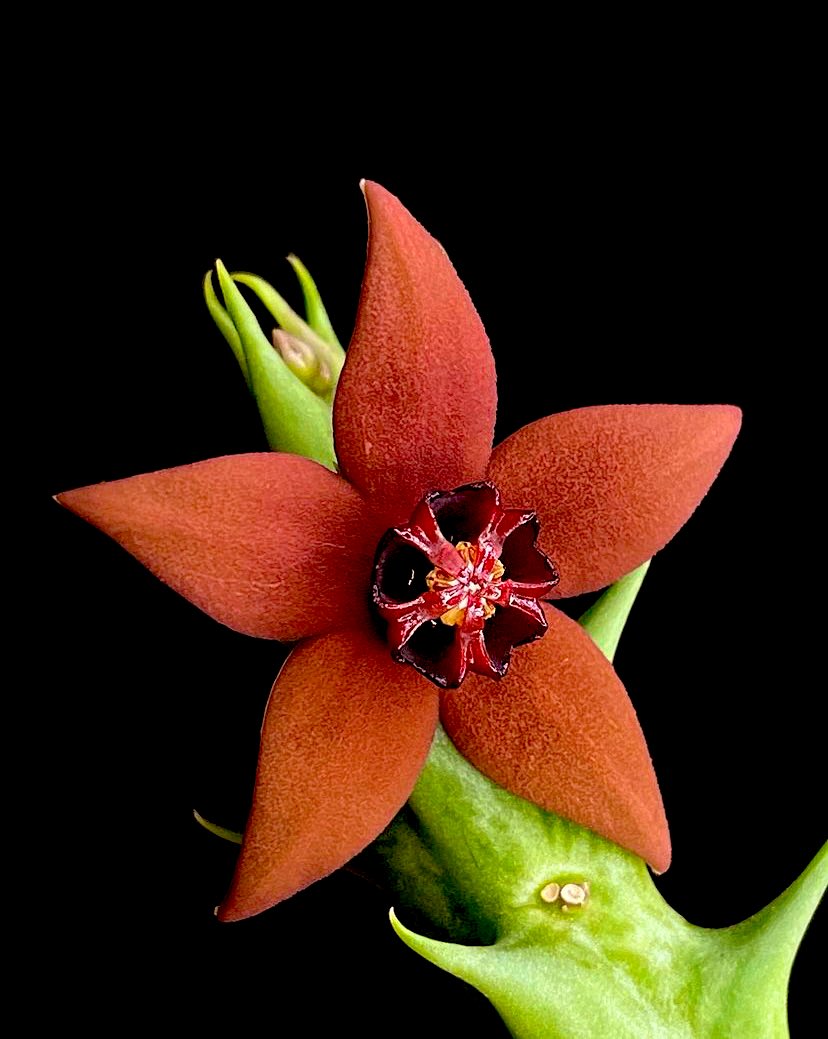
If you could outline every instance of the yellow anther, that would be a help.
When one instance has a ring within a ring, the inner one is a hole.
[[[430,591],[435,588],[440,589],[450,588],[458,584],[458,580],[447,573],[439,567],[429,572],[426,576],[426,584]]]
[[[439,619],[444,624],[448,626],[461,625],[465,619],[466,613],[467,599],[466,605],[458,606],[450,609],[441,615]]]
[[[427,574],[425,580],[427,588],[431,591],[445,591],[465,584],[468,592],[458,604],[447,609],[439,618],[442,623],[448,626],[463,626],[472,597],[473,604],[482,610],[484,620],[491,618],[495,612],[495,607],[492,601],[498,599],[500,595],[499,581],[505,571],[502,563],[497,559],[493,565],[491,574],[485,577],[477,576],[477,580],[471,581],[467,569],[465,573],[455,577],[440,567],[436,567]],[[455,547],[468,568],[474,568],[478,558],[479,551],[477,546],[467,541],[460,541]]]
[[[476,563],[478,551],[475,545],[467,541],[459,541],[455,547],[466,563]]]

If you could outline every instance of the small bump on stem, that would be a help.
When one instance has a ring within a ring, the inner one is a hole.
[[[588,900],[588,885],[584,884],[568,883],[561,888],[560,895],[562,901],[568,906],[582,906]]]

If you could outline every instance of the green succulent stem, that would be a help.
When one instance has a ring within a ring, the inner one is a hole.
[[[516,1039],[579,1039],[595,1036],[617,1039],[788,1039],[786,997],[791,968],[799,943],[828,884],[828,843],[823,847],[798,879],[767,907],[744,922],[720,929],[700,928],[686,921],[662,899],[643,860],[589,831],[510,794],[476,771],[457,751],[443,730],[438,729],[427,761],[406,807],[370,848],[350,864],[353,871],[383,884],[396,898],[390,923],[403,942],[430,962],[475,986],[491,1001]],[[580,621],[610,660],[649,565],[645,564],[606,591]],[[193,814],[201,826],[225,840],[240,843],[241,835]],[[573,903],[571,891],[580,892],[583,904]]]
[[[489,998],[516,1039],[583,1039],[587,1036],[629,1039],[784,1039],[788,1036],[786,1006],[788,978],[797,947],[828,881],[828,845],[823,849],[797,881],[765,909],[742,923],[718,930],[694,927],[666,904],[641,859],[587,830],[515,797],[480,774],[457,752],[444,731],[438,730],[428,760],[405,809],[358,862],[359,868],[381,878],[396,899],[390,922],[401,939],[424,958],[475,986]],[[646,564],[608,590],[582,619],[582,624],[610,659],[647,569]],[[574,885],[587,895],[583,905],[569,904],[548,885]]]

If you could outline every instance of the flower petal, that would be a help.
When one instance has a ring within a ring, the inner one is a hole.
[[[393,663],[386,647],[371,633],[355,629],[327,635],[302,643],[290,656],[274,686],[265,716],[252,810],[232,887],[218,914],[221,920],[237,920],[259,913],[343,865],[383,830],[410,794],[429,749],[437,721],[437,690],[413,670]]]
[[[506,506],[535,508],[540,520],[539,545],[557,566],[561,580],[549,596],[554,599],[601,589],[631,571],[664,546],[684,524],[708,490],[729,453],[740,426],[741,411],[731,406],[618,405],[584,408],[551,416],[523,427],[494,450],[487,477],[500,487]]]
[[[670,860],[669,834],[655,774],[636,715],[623,686],[608,661],[580,626],[552,607],[547,607],[548,633],[536,643],[516,651],[506,677],[495,686],[490,680],[471,675],[460,688],[443,695],[442,722],[459,751],[484,774],[514,793],[594,831],[646,859],[658,871],[666,870]]]
[[[496,404],[494,364],[485,331],[471,301],[442,247],[417,223],[396,198],[375,183],[365,183],[364,190],[369,213],[369,249],[356,325],[334,403],[335,444],[342,471],[356,486],[375,497],[388,518],[388,526],[407,520],[415,503],[429,490],[452,488],[480,478],[487,464],[492,442]]]
[[[258,453],[224,457],[127,479],[85,487],[58,496],[59,502],[115,539],[167,584],[219,621],[248,635],[288,640],[353,623],[353,612],[368,604],[372,557],[382,529],[357,493],[346,482],[317,463],[291,454]]]

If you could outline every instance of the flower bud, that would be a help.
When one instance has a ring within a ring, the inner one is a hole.
[[[269,445],[274,450],[301,455],[317,461],[331,469],[335,468],[330,399],[323,398],[287,363],[280,348],[269,341],[252,310],[238,288],[236,281],[256,282],[254,289],[261,298],[262,287],[271,288],[253,275],[231,276],[220,261],[216,261],[216,269],[226,308],[222,307],[213,291],[211,278],[205,279],[205,299],[213,317],[235,354],[258,406]],[[317,351],[302,338],[291,334],[289,344],[282,347],[295,361],[298,356],[305,368],[310,368],[310,359]],[[314,359],[314,379],[330,386],[330,396],[334,390],[329,368],[327,379],[318,361]]]
[[[299,280],[305,302],[307,321],[303,319],[269,283],[251,273],[234,273],[228,276],[222,266],[219,272],[227,309],[219,301],[213,287],[211,273],[207,274],[204,281],[204,298],[210,314],[231,348],[254,395],[242,331],[235,320],[225,284],[228,279],[252,290],[277,323],[273,336],[273,346],[287,366],[310,390],[330,407],[344,360],[344,352],[334,332],[316,285],[308,271],[297,257],[292,255],[288,258]]]
[[[323,398],[330,394],[333,385],[331,369],[327,361],[316,352],[311,344],[276,327],[272,332],[272,341],[274,347],[293,373],[315,393]]]
[[[258,276],[248,273],[236,273],[232,275],[234,282],[250,288],[264,305],[283,331],[309,348],[316,357],[316,365],[325,368],[330,373],[325,382],[326,389],[318,394],[330,404],[344,361],[344,352],[338,342],[326,339],[316,331],[290,307],[281,295],[268,283]]]

